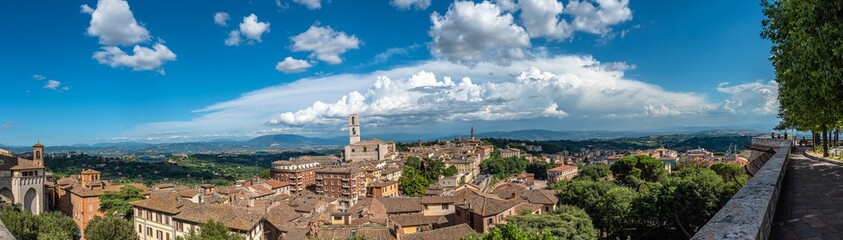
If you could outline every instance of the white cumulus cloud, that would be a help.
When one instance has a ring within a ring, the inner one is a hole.
[[[568,3],[565,13],[570,15],[574,18],[570,25],[577,30],[594,34],[605,34],[611,31],[611,26],[632,19],[632,12],[628,5],[630,0],[573,0]]]
[[[227,22],[229,19],[229,14],[225,12],[216,12],[213,17],[215,24],[222,26],[227,26]]]
[[[313,10],[321,8],[321,0],[294,0],[292,1],[298,4],[303,5],[308,8],[308,9]]]
[[[569,27],[567,21],[563,19],[560,22],[560,16],[564,8],[562,3],[556,0],[519,0],[521,13],[520,17],[526,29],[532,37],[546,37],[552,39],[566,39],[572,35],[573,29]]]
[[[635,130],[687,126],[733,125],[737,123],[754,123],[772,120],[761,111],[744,110],[765,104],[747,104],[750,99],[775,99],[761,82],[732,86],[720,85],[721,91],[727,94],[726,100],[707,99],[702,93],[673,91],[624,76],[630,68],[626,63],[601,62],[589,56],[563,55],[516,60],[505,66],[484,62],[471,67],[445,60],[433,60],[366,73],[342,74],[304,78],[293,82],[244,93],[240,97],[201,108],[192,113],[199,115],[192,119],[141,124],[125,134],[130,137],[161,136],[155,134],[178,133],[178,138],[247,137],[275,133],[289,133],[323,137],[341,135],[349,113],[357,113],[364,116],[367,133],[386,132],[427,133],[436,130],[447,130],[448,126],[466,126],[467,122],[492,130],[516,130],[528,126],[552,130],[577,129],[598,129]],[[742,98],[743,104],[733,112],[721,110],[725,101],[734,102]]]
[[[262,22],[258,21],[258,17],[254,14],[250,14],[249,16],[244,17],[242,21],[239,26],[239,30],[244,36],[250,40],[255,40],[253,41],[261,42],[261,36],[265,33],[269,32],[270,22]]]
[[[241,42],[240,31],[238,30],[234,30],[230,31],[228,39],[227,37],[224,42],[226,46],[236,46],[240,44]]]
[[[505,63],[509,61],[525,58],[524,48],[531,47],[530,37],[526,31],[515,23],[513,17],[510,13],[505,13],[495,4],[485,1],[478,3],[467,1],[457,1],[452,4],[444,15],[434,12],[431,16],[432,26],[428,34],[434,39],[430,47],[432,55],[455,62],[471,65],[490,60]]]
[[[291,57],[287,57],[282,61],[281,61],[276,64],[276,70],[286,73],[292,73],[301,72],[313,66],[314,65],[305,60],[296,59]]]
[[[92,17],[87,32],[88,35],[98,37],[100,44],[107,45],[129,45],[139,43],[150,39],[150,34],[148,30],[137,22],[128,4],[125,0],[99,0],[95,10],[86,5],[82,5],[82,12],[90,14]]]
[[[778,84],[772,80],[767,82],[753,82],[731,86],[727,83],[721,83],[717,88],[718,92],[729,94],[729,97],[718,107],[722,110],[734,113],[752,113],[768,115],[772,115],[778,113],[779,106],[778,97]]]
[[[83,4],[80,10],[84,13],[91,14],[91,20],[87,32],[90,36],[98,37],[102,46],[100,51],[94,52],[93,56],[99,63],[115,67],[128,67],[136,71],[157,70],[161,73],[165,72],[161,68],[164,63],[175,60],[177,55],[165,46],[162,39],[151,48],[138,45],[151,39],[149,31],[138,23],[129,7],[128,2],[124,0],[99,0],[95,9]],[[132,56],[124,51],[117,46],[134,45]]]
[[[176,54],[171,51],[163,44],[157,43],[151,48],[144,47],[136,45],[134,46],[132,54],[127,53],[117,47],[111,46],[102,47],[102,50],[94,53],[93,58],[97,60],[99,63],[108,65],[112,67],[128,67],[135,71],[153,70],[158,69],[166,62],[176,60]]]
[[[55,90],[57,90],[61,84],[60,81],[52,80],[48,80],[46,84],[45,83],[44,88]]]
[[[336,31],[328,26],[322,27],[315,23],[306,31],[291,38],[293,42],[292,50],[297,52],[302,51],[307,51],[312,52],[310,56],[330,64],[341,64],[343,60],[340,55],[351,49],[358,49],[362,42],[354,35],[349,35],[341,31]]]
[[[428,8],[431,4],[431,0],[390,0],[390,4],[395,7],[399,9],[406,10],[412,8],[418,9],[419,10],[423,10]]]

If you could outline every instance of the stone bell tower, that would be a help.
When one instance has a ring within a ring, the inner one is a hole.
[[[33,155],[32,159],[35,164],[39,166],[44,166],[44,146],[39,142],[34,145],[33,144],[33,149],[32,153]]]
[[[353,144],[359,142],[360,140],[360,118],[358,114],[351,114],[349,117],[349,144]]]

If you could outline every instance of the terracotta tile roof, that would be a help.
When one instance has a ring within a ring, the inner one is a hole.
[[[45,168],[34,163],[34,161],[20,158],[17,158],[17,164],[11,167],[10,169],[13,170],[22,170],[37,169],[41,169]]]
[[[527,203],[523,203],[518,205],[515,207],[515,214],[519,214],[526,211],[531,213],[536,211],[537,210],[542,208],[544,206],[540,204]]]
[[[381,175],[386,175],[401,171],[403,170],[400,168],[386,168],[381,171]]]
[[[184,203],[189,201],[183,200],[174,192],[168,191],[159,191],[155,192],[152,192],[149,198],[133,202],[131,204],[138,207],[159,211],[171,214],[175,214],[179,213],[179,209]]]
[[[523,200],[516,198],[517,199],[504,200],[493,195],[479,194],[466,197],[463,202],[456,202],[455,205],[464,209],[468,209],[470,211],[485,217],[486,216],[497,215],[520,204]]]
[[[291,185],[290,183],[280,181],[271,179],[270,180],[266,180],[266,182],[273,190],[279,188]]]
[[[372,183],[367,186],[372,187],[381,187],[379,188],[385,187],[390,185],[394,185],[399,183],[396,181],[378,181],[373,183]]]
[[[446,223],[447,219],[442,216],[424,216],[421,214],[414,214],[410,215],[406,215],[394,216],[389,217],[390,220],[398,224],[403,227],[414,226],[426,225],[433,224],[439,224]]]
[[[270,207],[268,212],[265,217],[268,223],[272,224],[274,226],[279,229],[284,225],[297,218],[301,215],[295,211],[292,207],[286,204],[281,204],[274,207]]]
[[[578,166],[564,165],[559,167],[558,167],[547,170],[547,172],[559,172],[569,170],[578,168],[576,167]]]
[[[526,200],[530,203],[546,205],[556,205],[560,199],[556,196],[557,192],[552,190],[528,190],[520,193],[520,197]]]
[[[259,196],[264,196],[273,194],[274,192],[270,189],[261,185],[254,185],[250,187],[249,188],[255,191],[252,191]]]
[[[181,212],[172,218],[198,223],[203,223],[212,220],[223,223],[228,227],[232,229],[247,231],[251,230],[254,226],[260,223],[263,215],[258,209],[239,207],[226,204],[211,204],[203,203],[201,204],[187,203],[180,208]]]
[[[81,172],[83,174],[98,174],[101,172],[92,169],[88,169]]]
[[[433,204],[450,203],[454,203],[456,200],[454,196],[430,196],[428,197],[422,197],[420,201],[421,204]]]
[[[315,239],[351,239],[352,237],[359,236],[366,239],[389,240],[396,239],[390,232],[389,228],[384,226],[372,225],[370,226],[366,225],[362,225],[357,227],[329,227],[319,228],[316,232],[315,237],[313,233],[310,235]],[[352,235],[352,229],[354,232]]]
[[[199,192],[199,191],[195,189],[185,188],[181,189],[176,190],[180,197],[189,198],[191,198],[200,193]]]
[[[461,224],[453,226],[442,228],[410,234],[402,236],[402,240],[442,240],[459,239],[467,235],[471,234],[476,233],[473,229],[466,224]]]
[[[397,198],[386,198],[378,199],[385,207],[388,214],[407,213],[414,212],[420,212],[424,209],[420,202],[420,198],[410,197],[399,197]]]
[[[494,189],[492,193],[500,197],[500,198],[507,199],[514,197],[525,191],[530,188],[527,186],[522,184],[510,183],[506,183]]]

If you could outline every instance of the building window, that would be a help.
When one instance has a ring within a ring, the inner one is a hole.
[[[442,209],[449,209],[449,204],[445,203],[443,204],[442,205]]]
[[[141,224],[138,224],[138,231],[141,235],[143,233],[143,229]]]

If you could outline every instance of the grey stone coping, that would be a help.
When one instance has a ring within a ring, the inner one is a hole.
[[[16,239],[9,231],[3,223],[4,222],[0,221],[0,239],[7,240],[14,240]]]
[[[792,142],[787,140],[756,138],[752,140],[753,145],[776,147],[776,153],[730,200],[724,207],[720,209],[708,223],[694,235],[692,239],[768,239],[782,182],[784,178],[785,169]]]

